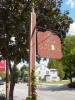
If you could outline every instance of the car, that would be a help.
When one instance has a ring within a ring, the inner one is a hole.
[[[4,85],[4,84],[3,80],[0,80],[0,85]]]
[[[69,83],[68,86],[70,88],[75,88],[75,82],[71,82],[73,83]]]

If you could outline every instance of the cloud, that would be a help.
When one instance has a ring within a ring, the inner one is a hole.
[[[73,8],[75,7],[75,0],[67,0],[66,5],[70,5],[72,9]]]
[[[75,23],[71,24],[70,23],[70,27],[69,30],[68,35],[75,35]]]

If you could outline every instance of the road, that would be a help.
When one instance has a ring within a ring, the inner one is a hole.
[[[38,86],[37,90],[38,96],[38,100],[75,100],[75,89],[68,88],[66,85],[52,85],[46,84],[42,84]],[[25,99],[28,95],[28,87],[26,83],[18,83],[15,85],[14,96],[14,100],[25,100]]]
[[[25,100],[25,99],[28,95],[28,88],[27,83],[18,83],[15,85],[14,94],[14,100]]]
[[[43,85],[39,88],[39,92],[38,93],[39,99],[38,100],[75,100],[75,89],[68,88],[66,85],[45,85],[47,84]],[[42,99],[42,98],[43,98],[44,99]]]
[[[42,84],[38,86],[37,90],[38,96],[38,100],[75,100],[75,89],[68,88],[66,85],[52,85],[46,84]],[[14,96],[17,98],[14,100],[25,100],[24,97],[25,99],[28,95],[28,88],[27,84],[21,83],[23,84],[16,84],[15,89]]]

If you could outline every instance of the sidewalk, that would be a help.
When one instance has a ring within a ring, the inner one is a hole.
[[[3,93],[1,94],[5,94],[5,89],[0,88],[0,94]]]
[[[0,95],[1,93],[5,94],[6,92],[5,93],[6,89],[5,83],[4,85],[0,85]]]

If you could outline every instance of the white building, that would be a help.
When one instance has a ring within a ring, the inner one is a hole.
[[[60,80],[60,79],[58,75],[57,69],[50,69],[48,68],[43,64],[39,66],[36,70],[36,76],[40,79],[45,79],[47,81],[56,81]]]
[[[58,75],[58,73],[57,69],[50,69],[50,81],[59,81],[60,79]]]

